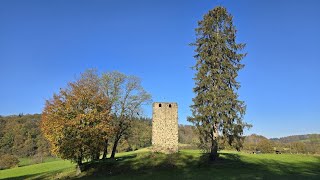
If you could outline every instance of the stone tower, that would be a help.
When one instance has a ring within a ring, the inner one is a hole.
[[[153,105],[152,129],[152,141],[153,151],[168,153],[173,153],[178,151],[178,107],[177,103],[159,102],[154,102]]]

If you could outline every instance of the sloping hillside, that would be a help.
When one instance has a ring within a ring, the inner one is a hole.
[[[271,138],[270,140],[277,142],[286,143],[295,142],[299,142],[316,143],[320,143],[320,134],[306,134],[304,135],[294,135],[285,137],[277,138]]]

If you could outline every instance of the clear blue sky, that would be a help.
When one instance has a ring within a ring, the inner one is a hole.
[[[152,94],[154,101],[176,101],[179,105],[179,123],[188,124],[186,118],[190,113],[189,105],[191,104],[194,72],[190,68],[195,62],[193,48],[187,45],[195,40],[194,29],[197,23],[208,10],[218,5],[226,6],[228,10],[234,17],[234,22],[238,30],[238,42],[246,42],[248,55],[243,62],[247,65],[241,72],[238,80],[241,82],[240,97],[247,105],[246,121],[253,124],[253,128],[247,133],[256,133],[271,137],[320,132],[320,1],[268,0],[263,1],[251,0],[236,1],[232,0],[221,1],[207,0],[144,0],[86,0],[50,1],[0,0],[0,115],[7,115],[21,113],[41,113],[45,101],[75,77],[88,68],[97,68],[100,72],[115,70],[140,77],[146,90]],[[146,116],[151,116],[151,105],[145,108]]]

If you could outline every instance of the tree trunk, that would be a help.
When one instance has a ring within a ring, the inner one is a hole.
[[[78,157],[77,162],[76,171],[76,175],[79,175],[82,171],[82,157]]]
[[[104,152],[103,150],[103,155],[102,159],[106,159],[107,158],[108,148],[108,139],[106,139],[105,141]]]
[[[218,157],[218,142],[217,142],[219,134],[218,133],[218,124],[216,123],[214,123],[213,128],[213,130],[211,138],[211,144],[210,157],[209,155],[210,161],[215,161]]]
[[[94,160],[99,160],[100,158],[100,152],[99,151],[95,153],[95,157]]]
[[[210,161],[215,161],[218,157],[218,151],[217,153],[218,149],[218,144],[216,140],[214,139],[212,139],[211,149],[209,157]]]
[[[110,158],[113,159],[115,158],[115,155],[117,147],[119,140],[118,136],[117,138],[116,136],[112,150],[112,152]]]

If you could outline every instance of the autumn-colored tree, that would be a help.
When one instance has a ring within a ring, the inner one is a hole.
[[[12,155],[8,154],[3,154],[5,155],[0,155],[0,170],[5,169],[11,168],[17,166],[19,162],[18,158]]]
[[[109,98],[111,105],[111,111],[112,123],[113,132],[111,141],[113,142],[112,152],[110,158],[114,158],[116,153],[118,144],[120,140],[124,135],[128,133],[131,126],[134,118],[139,117],[139,114],[141,114],[141,107],[144,103],[148,103],[151,99],[151,95],[146,92],[141,85],[140,79],[134,76],[128,76],[119,72],[112,72],[108,73],[104,73],[102,76],[102,84],[104,92]],[[105,146],[108,146],[108,141],[106,141]],[[104,158],[107,153],[104,153]],[[108,148],[106,147],[105,150]]]
[[[100,79],[95,70],[89,70],[79,76],[81,77],[75,81],[68,84],[67,88],[61,89],[58,94],[54,94],[52,99],[46,101],[42,116],[41,127],[42,131],[51,144],[52,152],[62,158],[71,160],[77,163],[78,167],[81,167],[83,159],[93,159],[98,158],[103,148],[103,141],[108,138],[105,136],[110,129],[110,115],[110,104],[107,97],[101,89],[100,83]]]
[[[37,114],[33,115],[25,115],[19,114],[21,115],[14,115],[0,118],[0,154],[12,154],[18,157],[29,157],[33,156],[38,155],[40,151],[39,142],[43,140],[41,132],[39,128],[39,123],[41,115]],[[44,146],[48,143],[44,140],[42,148],[43,151],[48,151],[48,149]],[[51,153],[46,153],[47,156]]]
[[[306,147],[304,143],[302,142],[293,142],[291,143],[290,144],[290,149],[291,153],[298,153],[296,154],[301,153],[306,153]]]
[[[257,150],[262,152],[263,153],[272,153],[274,150],[273,146],[274,148],[274,146],[272,142],[270,140],[266,139],[263,139],[257,143]]]
[[[264,146],[265,142],[268,142],[268,139],[266,137],[259,135],[255,134],[251,134],[251,135],[245,137],[243,145],[243,149],[247,151],[254,152],[258,150],[260,151],[262,150],[258,148],[258,144],[261,148],[261,146]],[[261,142],[263,141],[263,143],[259,143]]]

